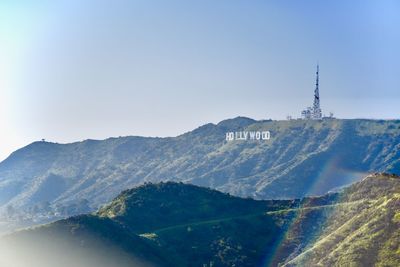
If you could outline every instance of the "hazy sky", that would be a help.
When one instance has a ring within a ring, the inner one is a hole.
[[[98,139],[123,135],[168,136],[181,134],[208,122],[215,122],[240,115],[260,119],[268,118],[283,119],[289,114],[296,117],[303,108],[312,104],[316,62],[320,63],[320,93],[323,112],[327,114],[331,111],[339,118],[400,118],[400,1],[347,1],[247,1],[221,0],[199,1],[99,1],[31,1],[1,0],[0,5],[0,119],[1,127],[0,160],[16,149],[41,138],[56,142],[70,142],[91,138]]]

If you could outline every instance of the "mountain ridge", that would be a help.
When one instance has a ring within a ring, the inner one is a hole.
[[[302,196],[323,194],[335,188],[349,184],[359,179],[369,172],[386,171],[400,174],[400,121],[364,120],[348,120],[328,119],[320,121],[293,120],[289,121],[274,121],[270,120],[256,121],[242,116],[215,124],[207,124],[194,130],[175,137],[160,138],[154,137],[130,137],[110,138],[103,140],[89,140],[68,144],[61,144],[42,142],[35,142],[15,152],[0,164],[0,209],[4,212],[10,206],[16,209],[23,209],[24,214],[28,214],[30,209],[37,209],[46,206],[49,210],[43,209],[42,213],[48,212],[69,215],[87,210],[86,206],[80,205],[89,199],[89,208],[94,210],[106,203],[125,189],[147,182],[156,182],[168,180],[185,182],[213,188],[239,196],[247,196],[262,199],[280,198],[284,199],[297,198]],[[225,141],[226,131],[242,131],[270,130],[272,139],[264,142],[256,141]],[[56,181],[60,181],[61,186],[54,191],[58,194],[48,195],[42,193]],[[352,157],[352,161],[345,160]]]

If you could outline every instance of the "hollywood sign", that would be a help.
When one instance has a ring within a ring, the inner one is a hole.
[[[243,140],[269,140],[270,138],[270,131],[240,131],[236,132],[227,132],[226,135],[226,141]]]

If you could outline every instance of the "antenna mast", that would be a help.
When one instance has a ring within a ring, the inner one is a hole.
[[[322,112],[320,106],[319,87],[319,64],[317,64],[316,78],[316,82],[314,94],[313,112],[312,117],[314,119],[322,119]]]

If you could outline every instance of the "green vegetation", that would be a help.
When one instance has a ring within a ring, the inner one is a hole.
[[[400,266],[400,178],[393,175],[375,174],[369,176],[340,192],[317,197],[305,198],[301,200],[273,200],[265,201],[239,198],[213,190],[186,184],[169,182],[156,184],[146,184],[123,192],[109,204],[94,214],[74,217],[27,231],[23,231],[6,237],[15,242],[27,235],[34,235],[37,241],[46,236],[54,240],[53,245],[57,245],[61,239],[53,238],[61,233],[66,236],[72,246],[79,246],[83,241],[87,247],[97,247],[99,243],[117,247],[122,251],[119,256],[125,263],[129,257],[138,258],[157,266],[262,266],[268,263],[272,266]],[[85,241],[90,235],[92,242]]]
[[[396,220],[398,214],[400,209],[400,180],[398,176],[382,175],[374,175],[366,178],[360,182],[348,188],[341,194],[340,201],[349,204],[338,206],[329,217],[319,237],[313,242],[299,255],[287,263],[288,266],[399,266],[400,262],[400,254],[398,253],[400,246],[400,222]]]
[[[120,137],[101,141],[89,140],[65,145],[45,142],[36,142],[15,152],[7,159],[0,163],[0,212],[7,213],[7,207],[12,206],[15,211],[11,217],[37,220],[41,216],[47,218],[65,217],[87,211],[87,207],[80,204],[86,198],[92,211],[114,199],[121,191],[147,182],[180,181],[213,188],[237,196],[261,199],[286,199],[299,198],[309,195],[320,195],[349,184],[358,180],[368,172],[387,172],[400,174],[400,121],[358,120],[347,120],[329,119],[321,121],[292,120],[288,121],[259,121],[241,117],[214,124],[207,124],[180,136],[168,138]],[[241,130],[270,130],[272,140],[245,142],[237,141],[225,142],[225,132]],[[47,203],[46,209],[42,209],[43,203]]]

